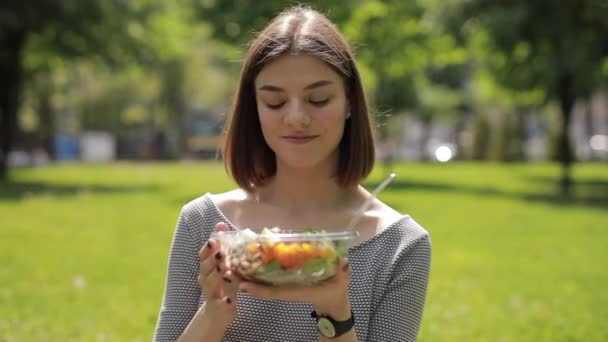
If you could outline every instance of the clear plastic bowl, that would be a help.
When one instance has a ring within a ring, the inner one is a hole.
[[[296,233],[283,233],[274,228],[272,230],[266,229],[258,234],[248,229],[213,232],[210,237],[219,240],[227,268],[242,278],[251,281],[278,286],[290,284],[311,285],[327,279],[334,275],[336,266],[339,259],[347,255],[349,243],[357,234],[353,232],[332,232],[316,231]]]

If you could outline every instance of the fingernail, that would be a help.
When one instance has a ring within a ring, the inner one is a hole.
[[[227,303],[230,304],[231,304],[232,301],[230,297],[227,297],[226,300]]]
[[[209,249],[210,247],[210,242],[208,239],[205,243],[205,248]]]
[[[219,265],[217,266],[216,267],[217,272],[221,272],[221,269]]]
[[[349,267],[349,262],[347,262],[343,267],[343,271],[346,271],[344,272],[348,271]]]
[[[220,251],[218,251],[217,253],[216,251],[215,258],[215,259],[220,260],[222,256]]]
[[[213,242],[210,238],[208,241],[207,239],[207,248],[212,248],[213,244]]]
[[[231,283],[232,282],[230,278],[226,277],[223,277],[223,280],[227,283]]]

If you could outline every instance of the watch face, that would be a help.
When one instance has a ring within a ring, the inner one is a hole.
[[[322,335],[326,337],[333,337],[337,334],[336,333],[334,326],[327,318],[322,317],[317,321],[318,328]]]

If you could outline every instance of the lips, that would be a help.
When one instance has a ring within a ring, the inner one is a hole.
[[[298,144],[303,144],[311,141],[317,138],[319,136],[317,135],[289,135],[287,136],[282,136],[284,137],[282,138],[291,143]]]

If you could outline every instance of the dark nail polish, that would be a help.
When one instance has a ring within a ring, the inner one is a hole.
[[[344,272],[348,271],[349,267],[349,263],[348,262],[344,265],[343,270],[344,271],[346,271]]]
[[[222,257],[222,255],[220,251],[218,251],[217,253],[216,251],[215,258],[215,259],[220,260]]]
[[[227,283],[231,283],[232,282],[230,278],[226,277],[223,277],[223,280]]]
[[[230,304],[231,304],[232,301],[230,297],[227,297],[226,300],[227,303]]]

